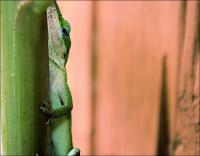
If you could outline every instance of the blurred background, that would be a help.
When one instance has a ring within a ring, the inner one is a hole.
[[[68,81],[73,97],[74,106],[73,111],[73,136],[74,146],[79,147],[83,155],[93,154],[106,155],[135,154],[156,154],[161,155],[166,154],[199,154],[199,61],[199,56],[200,26],[199,21],[200,9],[200,3],[197,1],[97,1],[58,1],[58,4],[65,19],[69,21],[71,25],[71,35],[72,45],[69,58],[67,65]]]

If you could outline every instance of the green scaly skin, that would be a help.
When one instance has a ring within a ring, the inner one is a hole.
[[[72,140],[71,127],[71,111],[73,106],[72,103],[72,98],[67,82],[67,76],[65,67],[68,57],[69,51],[71,44],[70,35],[69,37],[70,30],[70,26],[68,22],[63,18],[58,7],[56,3],[53,3],[47,10],[48,35],[49,58],[50,92],[50,104],[44,102],[44,107],[41,107],[41,109],[44,113],[50,116],[48,122],[51,132],[52,155],[80,155],[80,150],[77,148],[73,148]]]

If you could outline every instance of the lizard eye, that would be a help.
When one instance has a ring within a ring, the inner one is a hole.
[[[67,28],[62,28],[62,30],[61,31],[63,36],[69,36],[69,34],[67,30],[65,29]]]

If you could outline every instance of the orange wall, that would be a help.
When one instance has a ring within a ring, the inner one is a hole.
[[[163,1],[126,1],[122,2],[112,1],[57,1],[64,16],[71,24],[72,30],[71,35],[72,45],[69,60],[67,66],[69,85],[71,89],[74,103],[73,116],[73,134],[74,146],[81,148],[81,154],[151,154],[162,153],[163,148],[173,152],[187,154],[185,148],[187,141],[180,145],[173,147],[178,133],[181,140],[188,134],[182,134],[180,128],[176,128],[177,123],[184,124],[178,119],[182,116],[178,115],[179,109],[179,104],[177,92],[184,82],[177,80],[181,78],[185,79],[184,70],[185,61],[192,66],[185,71],[194,73],[197,72],[199,59],[185,59],[183,53],[187,52],[196,58],[199,56],[199,48],[194,53],[191,47],[197,44],[195,36],[197,33],[198,16],[199,6],[199,2]],[[190,153],[198,153],[197,147],[199,143],[195,144],[190,142],[193,145],[189,148]],[[191,105],[196,105],[195,110],[198,116],[198,112],[199,105],[190,100]],[[199,88],[194,91],[197,98],[195,100],[199,101]],[[194,39],[190,46],[186,46],[191,39]],[[190,128],[187,133],[192,132],[195,128]],[[193,74],[197,76],[193,79],[199,79],[199,74]],[[194,33],[190,37],[189,29]],[[188,117],[183,113],[183,119]],[[196,134],[199,135],[199,129]]]
[[[72,44],[70,52],[68,64],[67,63],[68,82],[69,86],[70,86],[73,98],[73,106],[74,104],[73,111],[73,135],[74,145],[81,148],[82,154],[89,154],[91,149],[90,150],[91,130],[91,105],[92,107],[91,98],[91,86],[92,88],[91,80],[92,82],[91,73],[91,67],[92,41],[91,43],[92,37],[92,20],[91,16],[92,12],[92,2],[88,1],[68,1],[70,2],[64,1],[59,1],[59,6],[64,17],[66,19],[70,22],[71,26],[71,36]]]

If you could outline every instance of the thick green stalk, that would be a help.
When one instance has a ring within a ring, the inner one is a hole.
[[[1,94],[1,129],[2,145],[1,154],[14,155],[18,154],[23,155],[33,155],[37,153],[41,154],[45,152],[44,150],[45,144],[46,127],[44,123],[45,119],[39,109],[40,106],[44,100],[49,101],[48,89],[49,91],[48,82],[48,57],[47,34],[47,30],[45,12],[46,7],[51,3],[49,2],[37,2],[31,3],[27,1],[1,1]]]

